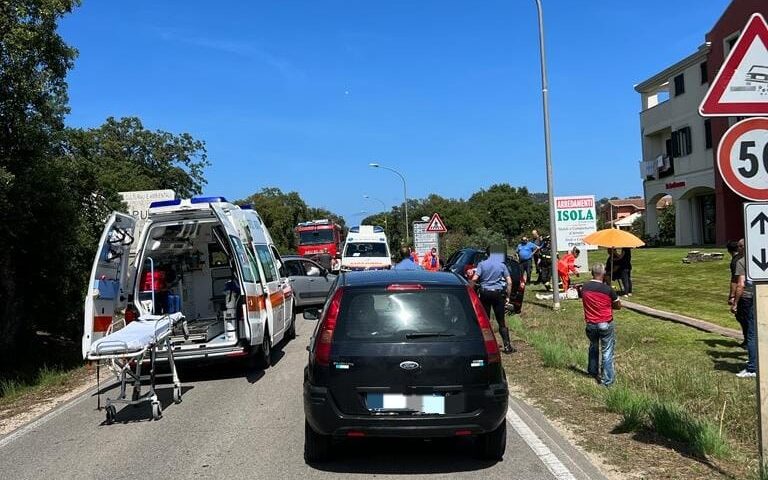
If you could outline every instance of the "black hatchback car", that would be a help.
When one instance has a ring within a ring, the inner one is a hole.
[[[505,452],[508,388],[493,330],[476,294],[460,276],[446,272],[404,271],[343,272],[338,278],[321,313],[311,309],[305,311],[305,319],[320,318],[309,345],[309,359],[304,378],[305,460],[310,463],[326,460],[334,453],[334,440],[359,437],[476,437],[476,453],[480,458],[500,460]]]

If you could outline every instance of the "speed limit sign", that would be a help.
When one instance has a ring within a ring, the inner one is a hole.
[[[759,117],[745,119],[733,125],[725,134],[719,144],[717,164],[721,175],[728,187],[736,193],[745,198],[757,201],[768,201],[768,118]]]

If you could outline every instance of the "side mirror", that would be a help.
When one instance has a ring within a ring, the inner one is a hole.
[[[303,311],[303,318],[306,320],[318,320],[320,317],[320,310],[317,308],[308,308]]]

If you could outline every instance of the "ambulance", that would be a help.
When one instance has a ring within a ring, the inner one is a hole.
[[[172,346],[175,360],[250,357],[265,368],[269,366],[272,346],[295,335],[294,302],[290,285],[286,278],[280,278],[281,258],[260,215],[249,206],[237,206],[220,197],[196,197],[198,198],[156,201],[150,205],[147,221],[139,231],[134,231],[135,218],[122,213],[114,212],[106,223],[92,269],[85,305],[82,351],[84,358],[88,353],[92,343],[140,316],[183,313],[187,321],[188,332],[174,332]],[[135,259],[130,260],[129,252],[133,243],[137,243]]]
[[[391,268],[392,262],[386,235],[382,226],[361,225],[350,228],[343,250],[341,261],[341,271],[378,270]]]

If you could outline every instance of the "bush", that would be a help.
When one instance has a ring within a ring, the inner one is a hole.
[[[700,455],[709,455],[721,457],[727,454],[728,447],[714,425],[704,420],[694,418],[681,406],[675,403],[655,402],[650,407],[649,416],[653,429],[661,435],[667,438],[688,444],[693,451]]]
[[[636,431],[648,426],[648,413],[651,402],[647,396],[633,392],[625,387],[615,387],[608,390],[605,399],[606,405],[609,411],[621,414],[623,419],[620,429],[627,431]]]

